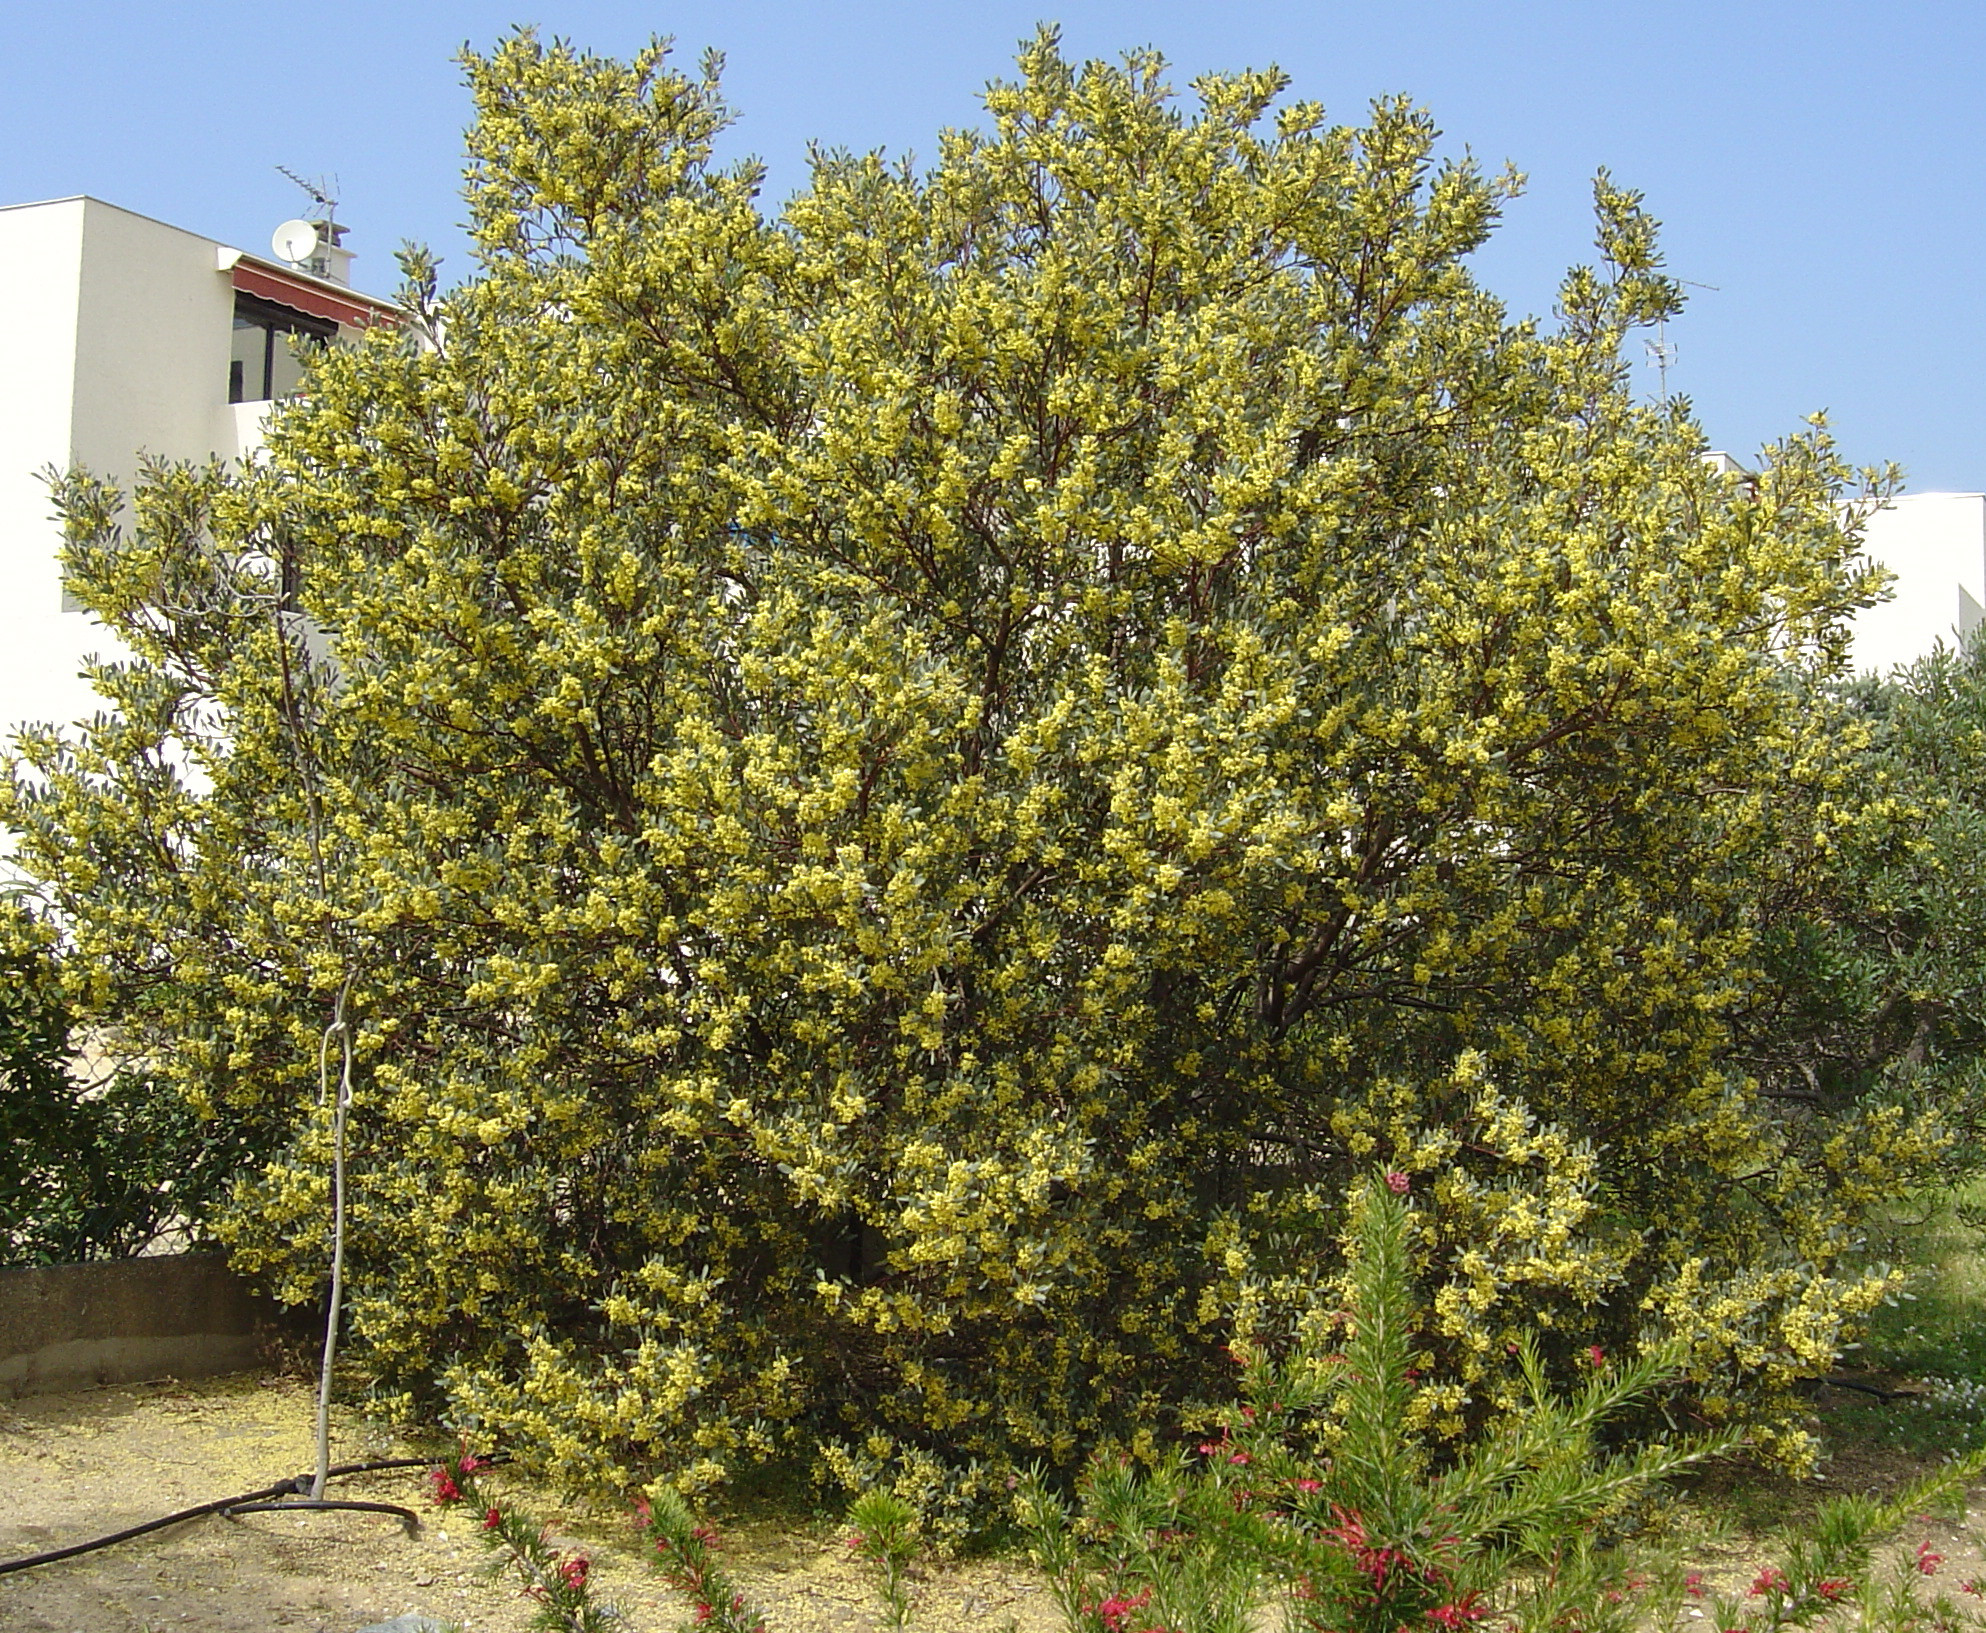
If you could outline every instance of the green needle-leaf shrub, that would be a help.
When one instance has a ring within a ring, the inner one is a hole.
[[[901,1630],[909,1620],[911,1601],[907,1572],[919,1548],[919,1514],[910,1504],[888,1491],[874,1490],[861,1493],[849,1506],[847,1518],[851,1531],[846,1543],[856,1558],[868,1567],[884,1607],[884,1626]]]
[[[679,1491],[670,1486],[657,1486],[637,1504],[644,1541],[651,1546],[650,1563],[670,1586],[689,1599],[693,1626],[711,1633],[766,1633],[764,1618],[716,1561],[717,1538],[714,1531],[700,1523]]]
[[[536,1604],[531,1626],[546,1633],[610,1633],[626,1624],[617,1610],[594,1599],[591,1563],[586,1555],[559,1548],[550,1538],[549,1529],[508,1501],[489,1494],[480,1477],[484,1461],[466,1452],[428,1472],[435,1504],[447,1510],[460,1506],[464,1520],[476,1527],[475,1534],[491,1557],[491,1576],[515,1574],[524,1595]]]
[[[1585,1377],[1568,1393],[1553,1392],[1536,1343],[1527,1336],[1518,1347],[1525,1398],[1478,1433],[1447,1441],[1416,1427],[1415,1397],[1439,1386],[1414,1366],[1422,1319],[1411,1263],[1426,1223],[1378,1177],[1354,1195],[1345,1307],[1280,1359],[1245,1350],[1241,1404],[1194,1454],[1158,1458],[1145,1470],[1123,1455],[1096,1460],[1079,1483],[1075,1512],[1036,1474],[1016,1493],[1016,1513],[1073,1633],[1245,1633],[1273,1601],[1290,1629],[1393,1633],[1402,1628],[1460,1630],[1479,1620],[1523,1627],[1605,1626],[1620,1567],[1588,1547],[1594,1527],[1664,1478],[1736,1443],[1732,1433],[1605,1451],[1599,1431],[1625,1407],[1676,1379],[1679,1350],[1659,1350],[1617,1363],[1592,1354]]]

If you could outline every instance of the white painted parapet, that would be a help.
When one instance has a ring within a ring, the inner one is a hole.
[[[1986,618],[1986,493],[1923,493],[1894,498],[1869,517],[1863,539],[1864,554],[1894,574],[1890,600],[1856,615],[1853,638],[1853,664],[1858,673],[1884,675],[1927,654],[1938,641],[1953,645]]]

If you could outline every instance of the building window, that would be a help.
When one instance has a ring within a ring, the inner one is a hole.
[[[228,402],[267,401],[293,395],[301,385],[303,362],[285,336],[302,336],[309,341],[328,345],[337,336],[338,324],[238,290],[235,295],[232,345],[229,368]]]

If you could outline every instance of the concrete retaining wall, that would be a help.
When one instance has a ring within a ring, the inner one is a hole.
[[[0,1398],[56,1392],[163,1377],[199,1377],[246,1369],[257,1364],[259,1333],[279,1323],[276,1307],[252,1294],[218,1256],[183,1255],[48,1267],[0,1269]]]

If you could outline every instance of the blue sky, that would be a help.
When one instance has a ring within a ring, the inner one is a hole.
[[[1599,165],[1643,192],[1664,226],[1671,271],[1704,285],[1670,336],[1679,349],[1670,388],[1690,395],[1712,441],[1744,456],[1824,407],[1852,460],[1898,460],[1915,490],[1986,488],[1986,95],[1986,6],[1950,0],[1630,5],[1569,0],[1161,3],[853,0],[843,4],[633,4],[618,0],[417,0],[413,2],[0,0],[0,203],[86,192],[255,251],[304,200],[272,167],[338,175],[362,287],[390,289],[394,245],[422,238],[463,271],[457,186],[467,103],[452,56],[525,21],[599,51],[626,53],[654,33],[672,34],[689,57],[711,44],[727,53],[727,92],[742,114],[731,148],[767,160],[775,201],[802,184],[807,141],[930,155],[938,128],[977,121],[979,88],[1010,68],[1015,42],[1043,18],[1060,21],[1071,56],[1107,56],[1148,43],[1166,52],[1181,88],[1199,71],[1276,62],[1335,116],[1355,120],[1374,96],[1403,91],[1433,110],[1450,150],[1519,166],[1531,183],[1478,263],[1481,278],[1518,309],[1548,312],[1558,272],[1589,253],[1588,182]]]

